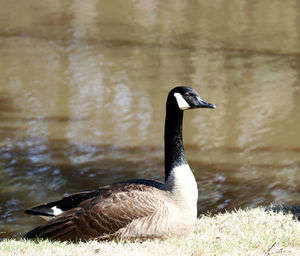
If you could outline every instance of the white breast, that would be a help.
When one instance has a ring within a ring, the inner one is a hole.
[[[188,164],[184,164],[186,165],[181,165],[173,169],[170,174],[166,182],[166,186],[170,193],[171,198],[175,201],[175,205],[177,205],[181,208],[191,212],[194,217],[197,213],[197,208],[198,190],[196,181],[194,176]]]

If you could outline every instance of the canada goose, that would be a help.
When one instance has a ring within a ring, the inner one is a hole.
[[[165,134],[165,184],[150,180],[139,179],[120,182],[105,186],[93,191],[72,194],[51,202],[34,207],[25,211],[27,214],[38,215],[52,218],[44,224],[30,231],[23,236],[27,239],[34,238],[47,238],[53,240],[68,241],[85,241],[91,239],[103,240],[117,237],[121,239],[131,239],[162,238],[186,235],[192,231],[197,217],[197,206],[198,190],[194,176],[187,162],[184,151],[182,137],[182,119],[184,110],[198,108],[216,108],[213,104],[207,102],[200,98],[196,91],[191,88],[182,86],[174,88],[169,92],[166,105]]]

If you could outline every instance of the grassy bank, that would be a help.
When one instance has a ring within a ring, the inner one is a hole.
[[[294,219],[292,215],[284,215],[281,213],[268,213],[261,209],[246,210],[248,211],[240,210],[235,212],[217,215],[213,217],[203,216],[197,222],[195,232],[186,238],[178,239],[157,240],[131,243],[127,242],[95,242],[72,244],[44,241],[37,243],[27,241],[5,240],[0,243],[0,256],[17,255],[35,256],[40,255],[50,256],[62,255],[79,256],[83,255],[87,256],[92,255],[126,255],[130,256],[137,255],[160,255],[164,256],[179,255],[282,255],[300,255],[300,222]]]

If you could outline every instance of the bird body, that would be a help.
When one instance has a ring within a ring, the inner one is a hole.
[[[209,108],[215,108],[215,106],[201,99],[195,91],[188,87],[176,87],[169,92],[166,106],[167,112],[165,126],[165,183],[141,179],[125,181],[105,186],[96,190],[71,194],[55,201],[37,206],[25,211],[27,213],[52,218],[44,224],[28,232],[23,238],[47,238],[52,240],[69,241],[86,241],[91,239],[106,240],[118,237],[122,239],[133,239],[162,238],[188,235],[192,230],[197,217],[197,202],[198,194],[197,183],[185,157],[182,138],[182,125],[183,111],[187,109],[204,107]]]

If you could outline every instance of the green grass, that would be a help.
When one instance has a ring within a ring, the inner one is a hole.
[[[37,243],[29,241],[5,240],[0,243],[0,256],[17,255],[35,256],[40,255],[50,256],[59,255],[68,255],[72,256],[81,255],[129,255],[127,256],[139,255],[202,255],[300,255],[300,222],[296,220],[292,215],[285,215],[281,213],[266,212],[262,209],[258,208],[250,210],[239,210],[234,212],[216,215],[212,217],[208,216],[204,216],[198,219],[194,232],[187,237],[178,239],[157,240],[148,240],[144,242],[99,242],[93,241],[86,243],[80,243],[76,244],[44,241]]]

